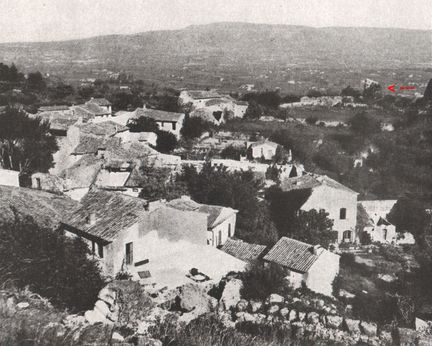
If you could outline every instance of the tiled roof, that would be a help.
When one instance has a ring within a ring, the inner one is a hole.
[[[63,171],[59,176],[63,178],[67,181],[67,187],[70,189],[83,188],[87,188],[91,186],[94,182],[103,164],[103,160],[97,158],[93,155],[85,155],[76,162],[71,166]]]
[[[220,206],[200,204],[190,199],[180,198],[169,201],[167,205],[171,207],[179,210],[190,211],[195,211],[207,214],[208,216],[208,228],[212,228],[223,221],[218,219],[224,209],[231,209],[233,213],[237,212],[233,209]]]
[[[270,250],[264,257],[264,260],[276,263],[296,272],[302,273],[306,273],[319,257],[321,252],[314,254],[313,247],[312,245],[293,239],[285,237],[282,237]],[[323,252],[324,249],[320,248]]]
[[[145,212],[146,201],[140,198],[131,197],[120,193],[110,191],[95,189],[93,187],[81,202],[81,206],[72,212],[69,217],[64,219],[63,223],[68,226],[92,236],[109,242],[113,241],[119,232],[129,227],[138,222]],[[90,224],[90,215],[95,213],[95,222]]]
[[[93,98],[86,103],[93,103],[98,105],[99,106],[111,106],[111,104],[107,99],[103,98]]]
[[[189,96],[194,99],[204,99],[217,98],[221,98],[222,96],[217,92],[212,90],[208,91],[204,90],[190,90],[192,91],[188,91]]]
[[[76,125],[79,129],[81,133],[87,134],[91,134],[97,136],[113,136],[118,133],[123,132],[128,130],[128,127],[118,124],[112,121],[102,121],[104,122],[94,123],[90,122],[78,124]]]
[[[80,137],[79,143],[72,153],[77,155],[88,154],[95,154],[101,149],[108,150],[119,146],[121,142],[121,138],[107,138],[89,135],[85,135]]]
[[[132,171],[129,177],[124,185],[126,187],[132,187],[130,188],[138,187],[142,186],[146,181],[147,183],[147,178],[141,173],[139,167],[135,167]]]
[[[0,222],[9,222],[14,220],[14,210],[20,215],[32,217],[37,224],[42,227],[46,227],[55,228],[68,212],[78,206],[78,202],[64,196],[39,190],[25,188],[0,185]]]
[[[146,144],[137,142],[129,142],[123,143],[123,142],[116,146],[110,146],[107,150],[105,156],[111,160],[121,160],[126,162],[138,159],[144,159],[150,156],[156,156],[161,154],[150,147]]]
[[[174,122],[178,122],[184,115],[183,113],[169,112],[160,110],[150,109],[137,108],[135,112],[136,113],[136,117],[139,117],[144,116],[153,118],[155,121]]]
[[[98,104],[89,102],[85,104],[74,106],[74,108],[77,113],[82,113],[80,114],[86,113],[90,114],[94,116],[99,116],[111,114],[108,111],[104,109],[100,106]]]
[[[65,105],[57,105],[53,106],[42,106],[38,108],[38,112],[43,112],[58,111],[62,111],[69,110],[69,106]]]
[[[357,193],[346,186],[324,175],[307,174],[299,177],[288,178],[284,179],[281,183],[281,188],[283,191],[287,191],[305,189],[312,189],[319,186],[328,186],[332,188],[355,194]]]
[[[263,256],[265,252],[267,247],[265,245],[253,244],[245,242],[241,240],[232,239],[228,239],[222,247],[221,249],[225,252],[237,258],[247,261],[253,261],[259,259]]]
[[[265,140],[261,141],[255,142],[250,145],[252,147],[257,147],[263,145],[268,145],[273,147],[276,148],[279,146],[277,143],[271,141]]]

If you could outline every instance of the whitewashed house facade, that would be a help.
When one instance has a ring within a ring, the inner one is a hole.
[[[348,242],[357,242],[356,228],[357,218],[357,199],[358,193],[354,191],[334,180],[324,175],[307,174],[297,177],[284,179],[281,183],[281,189],[286,192],[294,190],[310,190],[310,195],[300,209],[306,211],[314,209],[318,211],[324,209],[329,215],[327,217],[333,221],[333,228],[337,233],[337,243]]]
[[[286,278],[293,288],[300,288],[303,282],[310,289],[314,291],[328,296],[332,296],[333,286],[333,282],[339,271],[339,266],[340,256],[329,251],[318,245],[314,246],[291,238],[282,237],[269,251],[263,258],[266,262],[278,264],[288,271]]]

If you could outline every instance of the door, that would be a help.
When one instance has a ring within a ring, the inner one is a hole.
[[[126,244],[126,264],[129,265],[133,263],[133,243],[131,242]]]

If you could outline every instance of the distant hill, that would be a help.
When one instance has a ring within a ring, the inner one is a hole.
[[[240,23],[214,23],[216,24],[190,26],[180,30],[147,32],[131,35],[110,35],[70,41],[35,43],[14,43],[0,44],[0,58],[7,62],[14,61],[26,68],[34,66],[55,69],[74,69],[79,70],[87,67],[148,68],[155,71],[186,66],[202,66],[209,68],[241,69],[253,66],[259,67],[271,64],[340,67],[378,67],[430,66],[432,59],[432,31],[372,28],[343,28],[339,27],[317,28],[298,26],[254,24]]]

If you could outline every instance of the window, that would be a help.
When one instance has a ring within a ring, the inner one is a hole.
[[[133,263],[133,243],[131,242],[126,244],[126,264],[129,265]]]
[[[231,225],[229,222],[228,227],[228,237],[232,237],[231,230]]]
[[[346,218],[346,208],[341,208],[340,211],[340,218],[341,220],[345,220]]]
[[[103,258],[103,244],[102,246],[99,242],[98,247],[98,256],[101,258]]]
[[[176,124],[174,121],[172,124],[172,130],[176,130]]]
[[[36,178],[36,181],[37,189],[39,189],[40,191],[41,187],[41,179],[40,178]]]
[[[348,230],[346,231],[344,231],[343,234],[343,241],[346,242],[350,242],[351,240],[351,234],[352,232]]]
[[[218,239],[218,244],[219,246],[222,245],[222,232],[220,229]]]
[[[384,241],[385,240],[387,240],[387,229],[384,229],[383,234]]]
[[[92,245],[91,253],[94,255],[96,252],[95,247],[96,249],[96,245],[94,241],[93,240],[91,245]]]

